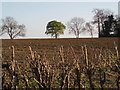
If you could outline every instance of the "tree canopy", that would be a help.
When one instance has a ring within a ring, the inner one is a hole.
[[[59,38],[57,37],[61,34],[64,34],[64,29],[66,29],[66,26],[60,22],[59,22],[55,20],[48,22],[46,29],[46,30],[45,34],[51,34],[52,37]]]
[[[72,18],[68,23],[67,21],[67,26],[70,32],[74,33],[77,39],[78,38],[79,38],[80,33],[84,32],[83,31],[84,25],[85,22],[83,18],[77,17]]]
[[[95,31],[93,25],[92,26],[91,22],[86,22],[84,30],[87,30],[85,31],[90,32],[91,37],[93,38],[93,35]]]
[[[10,39],[13,39],[17,37],[18,36],[25,36],[25,25],[21,24],[23,25],[19,25],[16,20],[12,17],[7,17],[4,19],[2,19],[2,25],[0,31],[0,35],[2,35],[6,33],[9,35]]]
[[[93,24],[97,24],[98,32],[99,38],[101,35],[100,34],[103,29],[103,24],[105,20],[106,20],[109,15],[113,14],[114,13],[109,10],[105,9],[97,9],[97,8],[92,11],[94,13],[93,20]]]
[[[105,20],[103,26],[104,26],[102,31],[101,32],[100,38],[101,37],[120,37],[120,18],[116,19],[115,19],[113,15],[111,15],[107,17],[107,20]]]

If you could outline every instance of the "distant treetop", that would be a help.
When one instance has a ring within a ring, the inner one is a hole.
[[[66,29],[66,26],[60,22],[59,22],[55,20],[48,22],[47,27],[46,25],[46,30],[45,34],[51,34],[52,37],[59,38],[57,37],[61,34],[64,34],[64,29]]]

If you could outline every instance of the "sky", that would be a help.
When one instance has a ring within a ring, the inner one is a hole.
[[[66,25],[66,23],[72,19],[74,17],[78,17],[82,18],[87,22],[92,20],[93,16],[92,10],[95,8],[104,9],[108,9],[114,12],[115,15],[118,14],[118,2],[7,2],[7,0],[4,1],[6,2],[2,2],[2,18],[9,16],[13,17],[19,24],[24,24],[26,27],[26,37],[23,38],[50,38],[50,35],[45,35],[46,27],[46,26],[49,21],[55,20],[59,21]],[[60,36],[60,38],[63,38],[76,37],[72,34],[68,34],[68,30],[65,30],[65,34]],[[85,34],[85,33],[80,36],[82,37],[90,37],[89,34]],[[6,35],[3,35],[2,38],[10,38]],[[97,34],[95,34],[95,37],[97,37]],[[0,5],[1,7],[1,2]]]

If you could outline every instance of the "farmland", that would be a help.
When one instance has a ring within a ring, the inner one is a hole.
[[[2,86],[5,88],[21,88],[19,87],[26,88],[93,88],[119,88],[119,77],[120,79],[119,72],[119,52],[118,54],[119,48],[119,40],[120,38],[91,38],[93,39],[87,38],[72,38],[66,39],[68,38],[64,39],[16,39],[12,40],[8,39],[3,39],[2,42],[2,54],[3,74],[2,72],[4,82],[2,82]],[[14,76],[15,78],[12,77]]]

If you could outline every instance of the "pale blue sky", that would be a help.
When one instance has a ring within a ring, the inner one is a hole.
[[[14,17],[19,24],[25,24],[26,26],[27,31],[26,33],[26,37],[38,37],[43,38],[47,38],[51,37],[44,34],[46,30],[45,29],[48,22],[52,20],[57,20],[65,24],[68,21],[72,18],[75,17],[80,17],[85,19],[85,21],[91,21],[93,16],[92,10],[95,8],[108,9],[112,11],[116,14],[118,14],[118,3],[116,2],[3,2],[2,5],[2,17],[5,18],[6,16],[10,16]],[[68,35],[67,30],[65,31],[65,35],[59,36],[62,37],[74,37],[74,35]],[[86,36],[85,34],[81,36]]]

